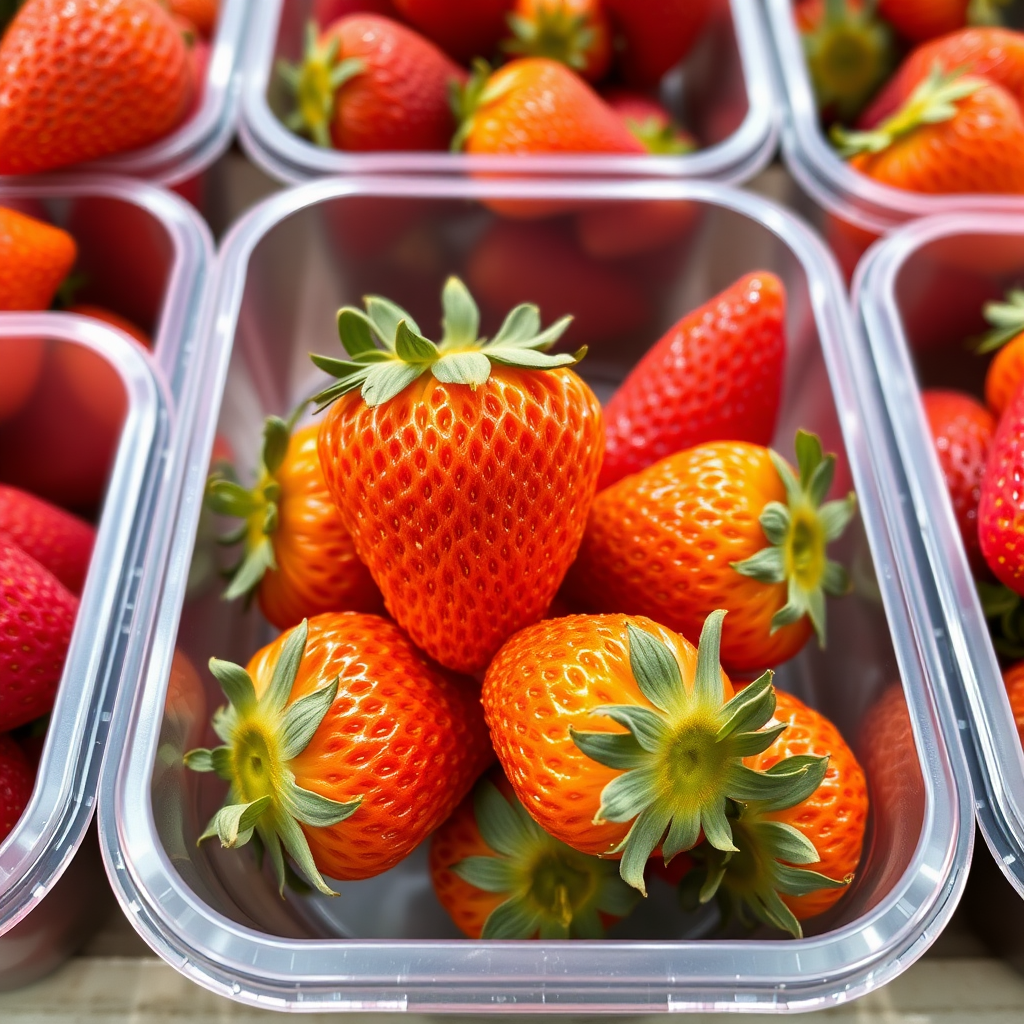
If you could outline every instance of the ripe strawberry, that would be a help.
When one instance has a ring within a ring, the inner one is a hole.
[[[785,354],[785,290],[775,274],[759,272],[744,277],[675,324],[639,361],[605,408],[606,451],[598,486],[599,491],[671,454],[708,441],[735,440],[767,445],[774,432],[783,381]]]
[[[557,153],[644,154],[644,147],[628,130],[620,117],[574,72],[559,62],[539,57],[515,60],[492,73],[486,64],[477,62],[473,76],[456,97],[455,108],[460,126],[452,142],[452,150],[474,154],[502,154],[511,155]]]
[[[0,732],[22,725],[50,711],[61,676],[79,602],[49,571],[0,533]]]
[[[95,536],[94,528],[77,517],[24,491],[0,484],[0,532],[48,571],[75,596],[80,594],[89,565]]]
[[[925,390],[922,397],[940,466],[948,489],[965,550],[975,572],[983,571],[985,563],[982,557],[978,535],[978,505],[988,454],[997,422],[984,406],[968,395],[953,391]]]
[[[164,136],[182,122],[195,90],[186,44],[170,15],[153,0],[82,0],[71,5],[63,0],[27,0],[0,42],[0,173],[23,174],[52,169],[143,146]]]
[[[1024,744],[1024,661],[1018,661],[1003,672],[1003,679],[1018,735]]]
[[[584,354],[545,354],[570,324],[568,316],[541,332],[539,310],[528,304],[514,308],[490,343],[479,341],[479,310],[462,282],[450,277],[443,292],[444,337],[438,346],[424,337],[407,313],[386,299],[367,297],[366,313],[348,306],[338,313],[339,335],[352,362],[315,356],[313,362],[340,380],[317,397],[320,407],[332,406],[320,429],[319,452],[325,480],[360,555],[382,592],[389,611],[420,647],[442,664],[466,673],[481,670],[509,635],[543,617],[576,553],[596,484],[604,444],[600,409],[596,396],[569,367]]]
[[[207,486],[207,505],[219,514],[241,518],[244,524],[221,539],[227,543],[244,542],[244,554],[223,597],[230,600],[257,592],[262,613],[275,626],[284,630],[311,616],[330,611],[380,611],[382,598],[366,567],[358,560],[352,540],[331,498],[321,469],[317,446],[318,425],[310,425],[292,434],[293,424],[273,416],[266,419],[256,485],[249,490],[220,473],[211,476]]]
[[[834,456],[824,457],[816,435],[797,432],[798,474],[775,451],[747,442],[706,443],[667,458],[601,491],[594,501],[581,547],[568,581],[571,594],[593,610],[621,609],[629,614],[646,615],[689,638],[696,638],[712,609],[729,609],[722,644],[722,664],[729,672],[757,671],[795,656],[814,630],[823,644],[825,632],[825,594],[840,595],[849,589],[844,568],[827,558],[826,545],[838,537],[854,514],[855,497],[821,504],[833,480]]]
[[[352,151],[397,151],[446,150],[456,127],[449,101],[450,91],[465,81],[466,73],[429,41],[403,25],[382,16],[357,14],[342,18],[320,33],[312,20],[308,26],[306,52],[301,65],[280,64],[280,73],[296,99],[296,110],[284,121],[291,130],[309,135],[317,145]]]
[[[173,15],[185,19],[196,29],[203,39],[209,40],[215,31],[219,10],[219,0],[165,0],[166,6]]]
[[[714,6],[713,0],[645,0],[644,4],[632,0],[603,0],[618,38],[618,61],[626,82],[631,86],[644,88],[656,86],[663,75],[687,55],[701,33]]]
[[[34,784],[34,771],[26,756],[15,741],[10,736],[0,735],[0,844],[13,831],[30,800]]]
[[[878,14],[891,24],[901,36],[912,42],[921,42],[950,33],[967,25],[969,17],[979,23],[990,21],[995,17],[994,8],[1007,0],[878,0]]]
[[[873,131],[858,132],[833,128],[832,137],[853,167],[877,181],[896,188],[925,193],[1024,193],[1024,117],[1016,99],[1001,87],[956,71],[946,75],[936,69],[913,93],[903,108]]]
[[[543,57],[563,63],[591,82],[601,81],[610,67],[612,54],[610,25],[600,0],[517,0],[508,19],[514,37],[503,44],[505,52],[521,56]]]
[[[286,632],[255,655],[246,669],[212,658],[209,666],[230,701],[212,721],[223,746],[186,753],[185,763],[196,771],[213,771],[231,784],[225,806],[214,816],[201,839],[218,836],[224,847],[242,846],[257,832],[283,891],[285,872],[282,845],[306,880],[322,893],[333,894],[323,876],[346,881],[372,877],[399,863],[451,813],[492,757],[473,681],[446,673],[427,661],[392,622],[374,615],[328,612]]]
[[[467,63],[476,57],[488,57],[495,53],[507,30],[507,17],[513,6],[515,0],[393,0],[403,18],[457,60]]]
[[[1000,417],[1024,380],[1024,290],[1014,289],[1009,292],[1005,303],[993,302],[985,303],[984,316],[993,329],[984,338],[977,349],[979,354],[996,353],[988,368],[985,380],[985,397],[987,405],[995,416]]]
[[[696,225],[700,223],[702,209],[700,205],[687,200],[629,200],[604,202],[579,211],[576,220],[576,229],[579,248],[588,256],[603,260],[618,260],[656,252],[660,260],[668,249],[691,238]]]
[[[659,844],[666,864],[697,844],[700,834],[718,850],[735,850],[726,811],[729,800],[772,800],[787,807],[808,775],[824,772],[824,761],[803,757],[767,775],[744,766],[743,759],[769,748],[785,726],[763,729],[776,707],[769,671],[736,696],[717,659],[724,611],[709,614],[696,649],[682,637],[645,618],[620,615],[580,616],[541,622],[514,635],[498,653],[487,671],[481,699],[499,761],[523,806],[547,832],[581,852],[602,856],[621,855],[620,877],[644,894],[644,868]]]
[[[1020,388],[1000,418],[989,452],[978,509],[978,525],[981,551],[990,569],[1001,582],[1018,594],[1024,594],[1024,495],[1020,488],[1020,481],[1024,475],[1024,388]]]
[[[894,114],[936,67],[947,74],[963,66],[973,76],[983,78],[1001,86],[1020,102],[1024,101],[1024,33],[1001,28],[966,28],[917,47],[912,51],[858,121],[858,127],[871,129]]]
[[[398,18],[397,12],[391,0],[314,0],[311,17],[321,28],[325,28],[337,20],[347,15],[357,13],[372,13],[384,15],[393,18]]]
[[[642,143],[647,152],[656,155],[680,155],[692,152],[698,148],[696,139],[676,122],[669,111],[657,100],[642,93],[621,89],[615,89],[604,93],[604,98],[610,107],[618,113],[631,133]]]
[[[61,284],[67,276],[77,257],[77,249],[74,239],[64,230],[0,205],[0,311],[37,311],[49,308]]]
[[[496,770],[482,779],[434,835],[430,846],[430,871],[435,895],[461,930],[471,939],[532,939],[603,938],[605,925],[628,914],[636,904],[638,894],[620,880],[616,863],[583,854],[544,832],[523,808],[504,776]]]

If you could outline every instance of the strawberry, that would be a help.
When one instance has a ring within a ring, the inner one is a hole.
[[[346,881],[372,877],[398,864],[452,812],[491,758],[474,681],[447,673],[428,662],[392,622],[376,616],[353,613],[329,613],[301,623],[258,652],[246,668],[211,658],[210,667],[230,702],[213,717],[214,728],[223,745],[211,750],[199,748],[184,755],[187,766],[202,773],[212,771],[231,784],[227,799],[200,838],[218,837],[223,847],[238,847],[258,833],[282,890],[286,879],[282,845],[306,880],[324,894],[333,894],[323,876]]]
[[[219,0],[165,0],[166,6],[173,15],[187,20],[198,32],[203,39],[208,40],[213,36],[216,26],[219,10]]]
[[[49,712],[53,705],[78,607],[78,600],[47,570],[5,536],[0,533],[0,731],[7,731]]]
[[[445,666],[469,673],[482,669],[509,635],[543,617],[576,553],[596,486],[603,448],[603,430],[599,402],[584,382],[569,369],[583,354],[545,354],[570,324],[567,316],[541,332],[538,308],[524,304],[512,310],[493,339],[485,344],[479,337],[479,310],[462,282],[450,277],[443,291],[444,337],[438,346],[424,337],[407,313],[386,299],[367,297],[366,312],[347,306],[338,315],[339,335],[352,362],[316,356],[313,362],[339,380],[316,398],[321,408],[331,407],[319,430],[319,454],[326,482],[359,554],[381,590],[389,612],[425,652]]]
[[[854,514],[855,497],[821,504],[833,479],[835,456],[824,457],[817,436],[799,430],[796,441],[799,473],[772,450],[747,442],[710,442],[666,458],[600,492],[593,504],[580,551],[569,577],[570,592],[592,610],[620,609],[630,614],[646,615],[691,639],[697,637],[707,615],[717,607],[729,610],[722,642],[722,664],[730,672],[758,671],[796,655],[814,630],[823,644],[825,631],[825,594],[840,595],[849,589],[844,568],[827,558],[826,544],[838,538]]]
[[[325,28],[337,20],[347,15],[357,13],[373,13],[397,18],[397,12],[391,0],[314,0],[311,17],[321,28]]]
[[[996,353],[988,368],[985,380],[985,397],[987,405],[995,416],[1000,417],[1024,380],[1024,290],[1012,289],[1006,296],[1006,302],[989,302],[984,305],[984,315],[992,329],[982,340],[977,349],[979,354]]]
[[[1019,487],[1024,471],[1024,387],[1016,392],[1000,419],[989,451],[978,508],[978,526],[981,550],[986,562],[999,581],[1018,594],[1024,594],[1024,495]]]
[[[604,99],[612,109],[618,113],[631,133],[641,142],[647,152],[656,155],[683,155],[698,149],[695,137],[680,126],[673,118],[670,112],[657,100],[642,93],[621,89],[604,92]]]
[[[729,800],[771,800],[788,807],[808,776],[825,771],[823,760],[799,758],[768,774],[745,767],[743,759],[769,748],[785,726],[763,729],[776,707],[769,671],[736,696],[718,661],[724,611],[709,614],[696,649],[684,638],[646,618],[621,615],[577,616],[539,623],[514,635],[495,657],[486,674],[481,698],[497,756],[520,802],[547,832],[581,852],[602,856],[621,855],[620,877],[645,894],[644,867],[659,844],[665,863],[696,845],[701,833],[716,850],[735,850],[726,812]]]
[[[452,151],[464,150],[471,154],[495,154],[512,155],[558,153],[644,154],[645,148],[629,131],[619,116],[573,71],[557,61],[536,57],[515,60],[494,72],[483,62],[475,62],[473,76],[456,96],[454,105],[460,126],[452,141]]]
[[[93,527],[79,518],[24,491],[0,484],[0,534],[6,537],[53,575],[65,587],[76,596],[80,594],[90,561],[95,535]]]
[[[284,123],[294,131],[309,135],[317,145],[352,151],[399,151],[446,150],[456,128],[449,102],[450,90],[466,80],[465,72],[428,40],[391,19],[371,14],[356,14],[340,19],[319,34],[314,21],[308,24],[305,57],[300,65],[280,64],[280,74],[296,99],[296,108]]]
[[[588,256],[603,260],[618,260],[655,252],[660,257],[677,244],[685,242],[693,236],[694,229],[700,222],[702,210],[700,205],[687,200],[629,200],[604,202],[579,211],[575,221],[579,248]]]
[[[494,53],[507,30],[507,17],[513,6],[515,0],[393,0],[401,16],[456,60],[467,63],[476,57],[488,57]]]
[[[155,0],[83,0],[70,4],[62,0],[27,0],[0,42],[0,173],[23,174],[47,170],[141,147],[166,135],[183,120],[195,90],[186,44],[170,15]]]
[[[0,844],[13,831],[30,800],[34,784],[35,773],[25,754],[11,737],[0,734]]]
[[[48,309],[67,275],[78,256],[74,239],[63,230],[9,208],[0,206],[0,311],[35,311]]]
[[[1003,679],[1015,725],[1019,736],[1024,744],[1024,661],[1018,661],[1003,672]]]
[[[955,391],[927,390],[921,395],[939,462],[949,493],[965,550],[974,572],[983,572],[985,563],[981,553],[978,535],[978,504],[988,454],[996,428],[996,421],[988,410],[972,397]]]
[[[675,452],[709,441],[735,440],[767,445],[774,432],[783,381],[785,354],[785,290],[775,274],[759,272],[744,277],[672,326],[628,375],[605,409],[606,449],[599,484],[599,490]]]
[[[991,22],[995,17],[995,8],[1007,0],[878,0],[878,14],[892,25],[901,36],[912,42],[923,42],[964,27],[970,19],[976,23]]]
[[[532,939],[603,938],[605,925],[628,914],[637,902],[637,893],[620,880],[616,863],[583,854],[544,832],[522,807],[506,779],[498,771],[481,779],[472,792],[433,836],[430,849],[430,872],[435,894],[461,930],[472,939]]]
[[[1024,193],[1024,117],[1016,99],[1004,89],[981,78],[961,75],[960,70],[945,74],[936,68],[915,90],[902,109],[872,131],[846,131],[834,126],[831,136],[854,168],[882,183],[892,187],[923,193]]]
[[[562,62],[593,83],[602,79],[610,67],[612,54],[610,25],[600,0],[517,0],[508,18],[513,37],[502,45],[505,52],[521,56],[543,57]]]
[[[127,318],[113,311],[101,306],[90,304],[80,303],[67,306],[67,312],[96,319],[125,333],[145,349],[152,350],[153,346],[152,339],[137,325]]]
[[[256,485],[248,489],[219,473],[211,476],[207,486],[207,504],[214,512],[243,519],[242,525],[222,540],[228,543],[244,542],[244,554],[223,597],[228,600],[257,593],[264,616],[279,629],[290,628],[305,618],[329,611],[378,611],[382,605],[380,594],[365,566],[357,558],[352,539],[331,499],[320,465],[317,446],[318,426],[310,425],[292,434],[293,424],[273,416],[266,419]]]

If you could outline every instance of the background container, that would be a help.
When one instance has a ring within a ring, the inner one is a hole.
[[[920,387],[953,387],[980,395],[988,360],[968,351],[963,341],[986,330],[981,307],[987,299],[1002,299],[1007,286],[1019,285],[1024,275],[1024,215],[961,213],[927,219],[909,225],[872,249],[858,271],[854,286],[854,301],[876,365],[909,487],[907,512],[920,547],[934,567],[951,646],[948,678],[972,772],[978,821],[986,841],[1008,880],[1024,896],[1024,756],[988,631],[920,399]]]
[[[738,184],[752,178],[772,157],[776,143],[776,105],[763,19],[757,0],[723,0],[702,39],[681,66],[666,77],[662,96],[701,142],[702,150],[686,156],[617,156],[607,155],[499,157],[432,152],[412,153],[349,153],[321,148],[288,130],[280,120],[288,105],[275,72],[278,59],[297,60],[301,55],[304,29],[313,12],[313,0],[265,0],[253,8],[245,61],[240,138],[250,158],[270,175],[289,184],[336,174],[423,173],[472,174],[487,172],[572,176],[649,176],[699,178]]]
[[[891,452],[866,428],[880,421],[880,399],[865,352],[855,344],[837,270],[823,245],[789,213],[763,200],[711,184],[489,183],[387,178],[313,183],[272,197],[243,218],[226,240],[202,363],[192,367],[203,383],[191,442],[174,453],[185,474],[152,629],[138,631],[129,659],[144,685],[119,699],[101,789],[100,836],[108,875],[129,918],[148,943],[180,972],[216,992],[250,1004],[293,1010],[567,1011],[802,1010],[837,1004],[885,983],[921,955],[947,920],[962,890],[974,840],[971,799],[938,649],[945,638],[926,564],[906,555],[905,522],[883,516],[880,493],[893,486]],[[424,849],[374,881],[342,884],[339,900],[293,896],[284,902],[250,855],[195,843],[220,795],[208,779],[182,770],[181,753],[206,738],[208,713],[221,701],[202,667],[211,654],[242,661],[271,635],[257,614],[219,600],[220,582],[195,567],[209,564],[211,526],[200,516],[203,484],[216,436],[236,451],[243,465],[254,456],[264,415],[287,411],[319,381],[307,352],[335,352],[334,310],[374,290],[401,302],[425,325],[438,322],[440,285],[450,272],[462,272],[482,304],[487,334],[508,298],[495,285],[512,283],[513,301],[534,298],[548,321],[568,308],[578,315],[567,343],[592,346],[580,371],[604,398],[664,328],[744,272],[761,268],[779,273],[788,288],[789,367],[777,446],[789,453],[797,425],[816,428],[840,457],[841,488],[855,480],[862,514],[842,545],[859,581],[857,594],[832,610],[829,652],[810,648],[780,671],[778,681],[831,715],[855,744],[868,709],[889,706],[906,715],[891,721],[899,770],[875,776],[871,833],[854,890],[801,941],[780,941],[775,934],[708,941],[708,916],[686,919],[665,889],[601,944],[462,941],[430,893]],[[676,223],[675,240],[629,256],[589,257],[604,227],[625,221],[639,247],[643,225]],[[487,208],[510,200],[574,211],[544,224],[502,221]]]

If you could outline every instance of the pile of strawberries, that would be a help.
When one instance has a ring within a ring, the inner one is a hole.
[[[344,358],[313,356],[331,381],[314,400],[324,418],[299,427],[305,403],[288,419],[268,418],[255,480],[244,484],[225,466],[208,479],[207,504],[238,524],[222,539],[241,551],[225,597],[256,598],[265,619],[284,632],[243,666],[213,658],[208,666],[229,700],[211,720],[220,745],[188,752],[186,764],[227,782],[227,797],[203,834],[229,848],[256,843],[284,891],[292,867],[317,891],[332,894],[328,879],[359,880],[387,871],[431,835],[430,864],[436,895],[466,935],[489,938],[593,938],[631,911],[655,874],[678,886],[684,907],[719,900],[740,919],[801,935],[801,923],[842,898],[861,858],[868,808],[866,777],[849,746],[825,716],[773,686],[771,668],[796,655],[812,635],[825,642],[825,597],[849,590],[846,572],[825,553],[856,513],[853,494],[828,501],[836,463],[812,433],[797,432],[795,467],[766,446],[775,429],[786,357],[784,290],[774,274],[753,272],[675,324],[644,356],[604,409],[574,369],[586,352],[551,353],[572,318],[544,327],[535,304],[516,305],[490,340],[480,337],[480,312],[464,283],[452,276],[444,287],[441,341],[431,341],[408,312],[379,295],[337,313]]]
[[[200,105],[210,53],[209,39],[216,25],[218,0],[80,0],[74,4],[58,0],[18,0],[0,5],[0,174],[32,174],[144,147],[168,135],[194,114]]]
[[[629,154],[683,154],[697,147],[695,140],[674,121],[655,93],[663,75],[687,55],[717,6],[716,0],[429,0],[318,0],[308,30],[304,56],[300,64],[281,64],[280,75],[294,102],[285,124],[322,146],[351,151],[451,150],[477,154],[582,153]]]

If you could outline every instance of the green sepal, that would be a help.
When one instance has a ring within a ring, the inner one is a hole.
[[[996,651],[1003,658],[1015,661],[1024,658],[1024,603],[1018,594],[1001,584],[978,580],[976,584],[984,616],[988,621],[990,635]]]
[[[627,116],[625,124],[630,133],[642,144],[648,153],[652,155],[673,156],[689,154],[698,149],[696,140],[672,120],[651,115],[642,121]]]
[[[191,751],[184,755],[184,760],[187,767],[194,771],[201,772],[213,772],[226,781],[230,781],[231,777],[230,750],[227,746],[220,746],[211,750],[200,748]]]
[[[972,346],[977,354],[986,354],[996,351],[1024,332],[1024,289],[1012,289],[1007,293],[1005,302],[987,302],[983,309],[985,319],[991,325],[991,330],[980,338],[973,340]]]
[[[510,12],[506,19],[513,36],[502,43],[503,52],[516,56],[541,57],[560,62],[579,72],[587,67],[589,52],[596,40],[596,33],[589,14],[572,11],[562,4],[537,7],[529,18]]]
[[[513,86],[509,79],[504,85],[496,85],[492,80],[492,68],[486,60],[478,57],[473,60],[470,75],[464,85],[453,79],[449,85],[449,103],[458,127],[450,143],[450,152],[457,153],[462,151],[473,129],[476,116],[480,108],[496,101]]]
[[[271,799],[268,795],[247,803],[227,805],[218,810],[197,842],[201,842],[208,838],[218,837],[223,848],[232,848],[246,844],[252,836],[254,827],[262,815],[270,807]]]

